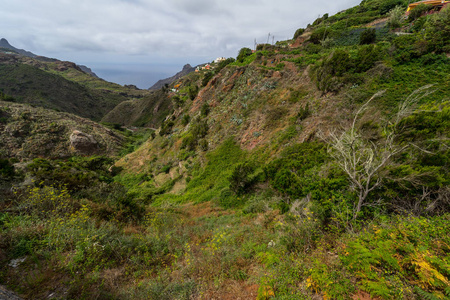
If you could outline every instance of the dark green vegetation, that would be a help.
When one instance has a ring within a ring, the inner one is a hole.
[[[103,117],[102,122],[112,122],[118,124],[127,126],[150,127],[158,127],[170,112],[172,112],[172,104],[169,98],[167,91],[159,90],[152,93],[139,99],[128,100],[118,104],[115,108],[110,111]]]
[[[53,292],[60,298],[105,299],[320,299],[450,299],[450,149],[450,98],[448,44],[449,7],[438,14],[414,17],[414,23],[404,17],[393,20],[396,11],[406,11],[406,0],[371,0],[333,16],[326,14],[305,29],[297,31],[293,40],[258,46],[255,54],[242,48],[236,61],[229,60],[208,70],[192,73],[157,92],[158,106],[149,97],[120,104],[127,125],[154,126],[157,130],[126,131],[129,138],[120,158],[111,156],[72,157],[63,159],[37,158],[20,165],[7,154],[0,157],[0,180],[6,196],[0,203],[0,249],[6,254],[0,257],[0,280],[28,298],[43,299]],[[16,115],[4,108],[0,112],[0,128],[12,123]],[[16,269],[8,265],[15,258],[27,258]],[[126,132],[111,117],[111,130]],[[408,35],[394,35],[393,27]]]
[[[27,57],[0,53],[0,88],[2,92],[0,96],[1,100],[28,104],[58,111],[71,113],[98,121],[118,104],[132,97],[140,97],[150,92],[134,90],[104,81],[85,73],[74,64],[69,62],[53,61],[42,61]]]

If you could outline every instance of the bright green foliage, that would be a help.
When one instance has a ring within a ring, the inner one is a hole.
[[[300,28],[298,29],[297,29],[293,37],[294,40],[298,38],[298,37],[304,33],[305,29],[301,28]]]
[[[388,27],[392,29],[398,28],[401,26],[403,15],[404,17],[404,8],[400,6],[397,6],[388,12],[390,13],[388,14],[389,18],[387,22]]]
[[[428,51],[434,51],[438,53],[448,53],[450,50],[450,8],[448,5],[442,9],[440,13],[436,14],[430,16],[425,25],[425,39],[428,43]]]
[[[380,6],[379,11],[381,15],[386,15],[384,14],[388,13],[397,7],[400,7],[404,13],[405,9],[405,5],[406,1],[402,0],[389,0],[387,1],[381,1],[381,5]]]
[[[189,151],[193,151],[199,143],[201,139],[205,137],[207,135],[209,127],[208,128],[207,120],[198,118],[196,119],[195,119],[190,130],[188,134],[183,138],[181,147],[182,149],[186,149]],[[206,108],[209,108],[208,104],[206,104],[205,108],[205,112],[207,111]]]
[[[63,185],[72,192],[79,191],[96,183],[103,182],[112,182],[112,175],[108,170],[112,163],[112,159],[110,158],[99,156],[87,157],[89,158],[79,157],[73,157],[65,161],[61,160],[34,159],[32,163],[27,168],[30,173],[36,178],[36,183],[40,185],[51,185],[58,184]]]
[[[420,4],[410,11],[408,17],[408,21],[413,21],[420,17],[421,15],[427,12],[432,9],[432,5]]]
[[[310,37],[309,41],[310,41],[315,44],[318,44],[332,34],[331,29],[330,29],[327,27],[319,27],[318,29],[314,30]]]
[[[361,234],[356,240],[348,243],[340,257],[343,263],[360,281],[359,287],[371,293],[371,295],[380,297],[384,299],[402,299],[413,293],[412,284],[418,284],[421,288],[439,298],[450,283],[449,259],[441,250],[441,245],[448,245],[450,241],[447,232],[450,230],[448,216],[429,219],[421,218],[400,218],[391,224],[384,224],[380,226],[374,225],[371,230]]]
[[[237,57],[236,60],[241,63],[244,62],[245,58],[251,55],[252,54],[252,50],[249,48],[241,48],[239,52]]]
[[[327,189],[316,190],[316,187],[323,184],[316,174],[317,169],[326,161],[327,157],[324,144],[318,143],[308,143],[298,144],[289,148],[283,153],[281,158],[275,160],[267,165],[264,170],[267,178],[269,179],[273,187],[280,192],[294,199],[305,197],[308,193],[312,192],[317,200],[323,196],[328,197],[329,195]]]

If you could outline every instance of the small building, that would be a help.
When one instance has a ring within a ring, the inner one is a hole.
[[[211,69],[211,65],[210,64],[206,64],[206,65],[202,67],[202,70],[210,70]]]
[[[216,58],[214,61],[214,63],[221,63],[219,62],[224,61],[227,59],[223,57],[218,57],[220,58]]]
[[[438,10],[440,10],[443,6],[447,5],[450,1],[442,0],[423,0],[425,1],[421,1],[409,4],[407,9],[407,13],[416,7],[421,4],[429,5]]]

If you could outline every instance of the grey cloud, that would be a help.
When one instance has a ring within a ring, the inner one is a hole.
[[[176,57],[193,57],[208,61],[218,56],[235,57],[240,47],[252,46],[255,38],[260,42],[265,42],[268,32],[275,33],[276,39],[291,37],[297,28],[305,26],[323,13],[333,13],[357,4],[360,0],[313,1],[303,0],[226,0],[57,0],[2,0],[2,8],[0,14],[1,37],[8,39],[14,46],[40,54],[50,53],[54,56],[68,58],[69,53],[75,57],[84,57],[87,62],[91,56],[100,59],[108,57],[107,53],[117,55],[127,60],[127,56],[144,56],[170,60]]]

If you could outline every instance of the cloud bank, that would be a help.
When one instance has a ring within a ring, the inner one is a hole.
[[[210,61],[218,56],[235,57],[242,46],[252,47],[255,39],[259,42],[267,42],[268,32],[278,40],[290,39],[297,28],[304,27],[326,12],[332,14],[358,4],[359,0],[313,1],[299,0],[281,0],[277,1],[261,0],[249,0],[245,1],[231,0],[65,0],[1,0],[2,6],[0,13],[0,37],[6,38],[13,45],[39,54],[69,60],[116,62],[120,59],[123,63],[142,61],[163,63],[170,60],[182,64],[187,63],[186,59],[201,62]]]

